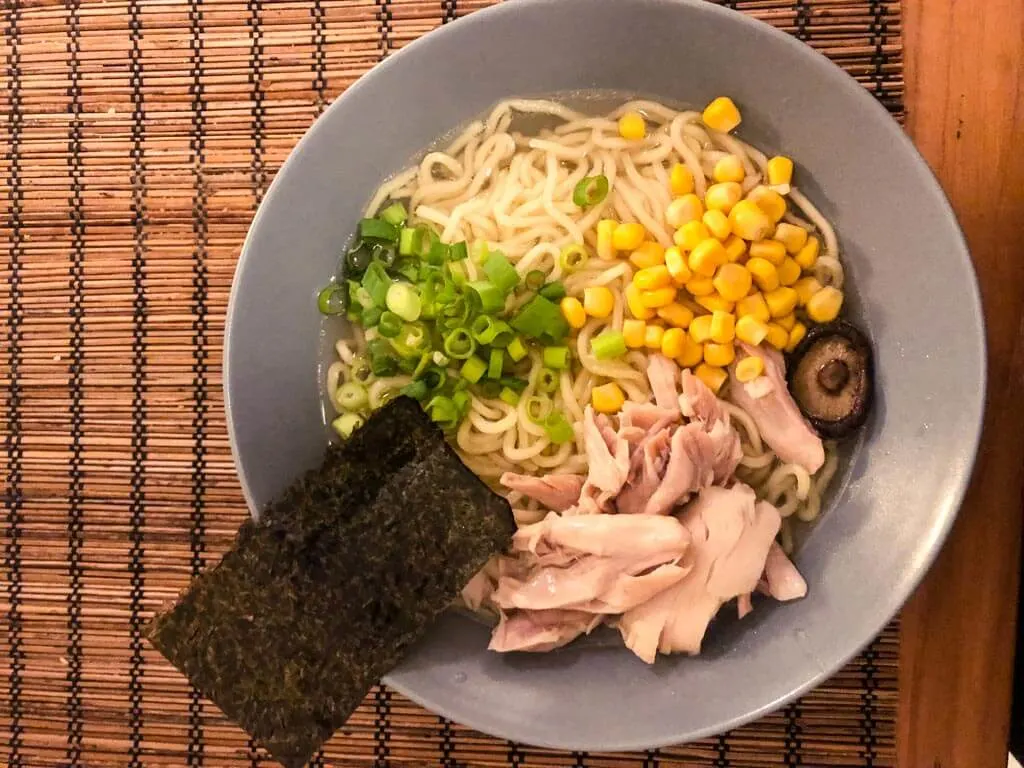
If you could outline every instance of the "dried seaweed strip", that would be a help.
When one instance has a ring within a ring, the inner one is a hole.
[[[158,616],[147,631],[152,642],[211,699],[287,766],[300,766],[350,716],[372,684],[397,663],[491,555],[505,548],[514,528],[510,507],[467,469],[417,407],[413,416],[399,399],[395,412],[407,420],[402,433],[392,433],[394,415],[371,419],[362,431],[371,430],[358,451],[379,447],[386,472],[372,470],[379,483],[374,492],[325,488],[336,482],[350,483],[356,475],[341,465],[359,463],[345,446],[331,451],[320,483],[316,473],[307,476],[274,506],[273,519],[243,525],[234,545],[217,566],[203,573],[171,612]],[[303,507],[292,517],[285,502]],[[313,508],[322,502],[323,518],[317,519]],[[398,448],[400,442],[416,444],[412,451]],[[382,436],[394,446],[376,442]]]

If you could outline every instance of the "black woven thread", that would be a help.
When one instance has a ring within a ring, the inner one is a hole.
[[[389,768],[390,744],[390,708],[391,692],[381,683],[375,690],[375,712],[376,716],[374,724],[375,730],[375,768]]]
[[[390,54],[392,42],[391,37],[393,32],[392,27],[393,17],[390,0],[376,0],[377,9],[378,32],[380,36],[380,59],[383,60]]]
[[[810,38],[809,26],[810,22],[810,8],[808,7],[807,0],[795,0],[796,20],[796,37],[803,42],[808,42]]]
[[[193,375],[193,415],[192,424],[193,454],[191,471],[190,566],[193,578],[199,575],[205,563],[205,541],[206,441],[208,401],[207,296],[208,292],[207,255],[208,244],[207,199],[205,172],[205,144],[206,108],[203,78],[202,12],[199,0],[189,0],[188,12],[190,33],[192,133],[190,139],[190,158],[194,179],[192,207],[192,223],[194,243],[191,308],[194,318],[192,327]],[[204,764],[203,703],[199,689],[190,685],[189,698],[188,765],[198,767]]]
[[[452,723],[449,719],[442,717],[438,718],[440,724],[439,733],[440,740],[439,747],[441,754],[440,764],[442,768],[452,768],[456,765],[455,760],[453,755],[455,747],[453,735]]]
[[[326,107],[327,100],[326,57],[326,31],[325,16],[321,0],[314,0],[311,9],[313,33],[314,59],[312,67],[314,75],[312,87],[316,95],[316,116],[320,115]]]
[[[69,387],[70,391],[70,408],[71,458],[69,463],[68,524],[68,562],[69,590],[67,602],[68,643],[67,648],[67,745],[65,757],[69,764],[76,765],[81,761],[83,745],[82,668],[82,567],[84,482],[83,477],[83,452],[84,416],[82,402],[84,339],[84,267],[86,230],[84,217],[82,145],[82,99],[79,65],[80,45],[79,0],[68,0],[68,34],[69,106],[68,168],[70,180],[69,214],[72,243],[70,277],[71,298]]]
[[[869,30],[874,48],[871,60],[873,66],[872,81],[873,85],[872,92],[877,98],[885,103],[884,96],[885,96],[884,81],[885,76],[884,67],[885,61],[884,42],[888,29],[885,6],[883,0],[870,0],[870,11],[872,15],[872,20]]]
[[[715,761],[715,768],[729,768],[730,763],[729,756],[729,747],[726,733],[722,733],[717,738],[716,743],[717,755]]]
[[[794,702],[785,708],[784,715],[786,722],[785,749],[785,765],[790,767],[803,765],[800,736],[802,731],[800,720],[802,714],[798,703]]]
[[[647,750],[642,763],[642,768],[659,768],[660,762],[660,751],[655,749],[656,750]]]
[[[877,748],[877,726],[876,715],[878,682],[876,676],[878,669],[876,663],[878,656],[878,639],[876,638],[868,647],[862,655],[863,673],[864,677],[861,696],[861,720],[862,732],[861,739],[864,749],[864,768],[874,768],[878,759]]]
[[[509,764],[512,768],[516,768],[525,764],[526,758],[517,742],[509,741],[508,746],[507,759]]]
[[[248,22],[251,38],[249,69],[250,96],[253,103],[251,129],[253,143],[251,169],[252,182],[255,204],[259,205],[265,192],[267,183],[267,174],[264,164],[264,143],[265,120],[264,94],[262,86],[264,53],[261,16],[263,3],[259,0],[248,0],[249,17]]]
[[[457,19],[457,0],[442,0],[441,6],[442,8],[442,24],[446,24]]]
[[[586,753],[581,751],[573,751],[571,755],[573,759],[573,768],[586,768]]]
[[[8,130],[10,138],[9,169],[7,177],[8,201],[7,223],[10,233],[9,257],[10,315],[6,337],[10,380],[6,413],[6,448],[8,455],[8,471],[5,484],[6,530],[5,564],[8,607],[6,615],[9,664],[8,687],[9,739],[8,765],[12,768],[21,768],[24,764],[21,752],[23,733],[22,676],[24,665],[21,631],[22,627],[21,603],[22,581],[21,566],[22,484],[22,450],[20,399],[20,377],[23,311],[21,303],[21,260],[23,256],[22,207],[24,196],[20,174],[20,155],[23,120],[21,98],[20,7],[14,4],[7,7],[7,22],[5,29],[8,47],[7,68],[9,96]]]
[[[145,182],[144,153],[145,117],[143,87],[141,0],[130,0],[128,7],[130,36],[129,65],[132,108],[131,145],[131,167],[133,238],[132,276],[134,292],[132,358],[133,381],[130,490],[130,611],[129,726],[130,730],[129,765],[133,768],[141,768],[143,712],[142,708],[143,676],[142,604],[145,582],[144,549],[145,495],[145,466],[147,447],[146,414],[146,318],[147,306],[144,283],[147,218],[145,203]]]

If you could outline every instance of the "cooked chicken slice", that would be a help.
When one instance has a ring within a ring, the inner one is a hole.
[[[517,491],[537,501],[548,508],[557,511],[562,511],[578,503],[585,479],[583,476],[570,474],[552,474],[541,477],[507,472],[501,475],[499,482],[510,490]]]
[[[780,601],[787,601],[801,598],[807,595],[807,583],[778,543],[773,543],[769,551],[765,564],[764,573],[768,594]]]
[[[492,635],[489,645],[490,650],[500,652],[523,651],[541,652],[552,650],[567,644],[583,633],[589,634],[602,620],[602,615],[568,610],[518,612],[510,615],[502,615]]]

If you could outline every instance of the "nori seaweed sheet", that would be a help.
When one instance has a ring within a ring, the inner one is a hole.
[[[267,510],[260,523],[246,522],[221,562],[198,577],[172,611],[157,616],[146,631],[151,642],[208,697],[289,768],[302,766],[322,743],[344,723],[376,680],[395,666],[491,555],[506,549],[514,527],[510,506],[463,465],[416,403],[401,397],[376,413],[349,443],[329,450],[322,468],[304,477]]]

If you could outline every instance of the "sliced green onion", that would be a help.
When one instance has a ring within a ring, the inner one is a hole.
[[[400,391],[401,394],[411,397],[419,401],[421,401],[427,396],[429,389],[426,383],[420,380],[416,380],[403,387]]]
[[[384,311],[379,308],[371,305],[362,311],[360,318],[360,324],[367,328],[373,328],[378,324]]]
[[[498,312],[504,308],[505,300],[505,292],[500,289],[493,283],[489,281],[476,281],[468,283],[468,286],[476,297],[483,312],[490,313]]]
[[[373,259],[372,250],[367,246],[360,244],[348,252],[346,256],[346,261],[349,274],[361,274],[369,265]]]
[[[397,258],[397,253],[395,248],[387,245],[379,244],[373,247],[372,252],[374,260],[378,261],[386,267],[391,268],[394,264]]]
[[[564,247],[560,255],[560,265],[565,272],[572,272],[581,268],[585,265],[589,258],[589,254],[585,246],[578,244],[572,244]]]
[[[426,326],[422,323],[409,323],[402,326],[403,333],[399,338],[399,343],[412,350],[419,350],[426,346],[428,341],[428,332]]]
[[[604,201],[609,191],[609,179],[603,175],[598,175],[583,178],[576,186],[573,193],[573,203],[580,207],[589,207]]]
[[[372,376],[372,371],[367,357],[363,355],[356,355],[349,366],[348,375],[353,381],[365,384]]]
[[[449,357],[440,351],[435,351],[433,354],[432,359],[435,365],[442,367],[447,366],[449,362]]]
[[[414,378],[420,378],[429,367],[431,360],[431,356],[429,352],[421,354],[419,362],[413,373]]]
[[[559,346],[561,347],[545,347],[542,354],[543,364],[549,368],[559,370],[567,368],[569,363],[569,347]]]
[[[370,406],[371,410],[376,410],[382,407],[392,400],[398,394],[398,390],[388,387],[384,387],[372,392],[370,396]]]
[[[500,347],[506,346],[512,339],[511,329],[505,321],[498,320],[488,315],[478,315],[473,321],[470,327],[470,331],[478,343]]]
[[[394,225],[385,220],[374,218],[363,218],[359,224],[359,236],[364,240],[391,242],[397,242],[399,235],[399,229]]]
[[[474,262],[474,263],[482,265],[485,261],[489,253],[489,247],[486,241],[482,240],[475,240],[469,252]]]
[[[385,338],[396,338],[402,329],[402,319],[396,314],[390,311],[383,312],[377,325],[378,332]]]
[[[368,342],[367,351],[371,370],[374,376],[383,377],[394,375],[398,369],[398,363],[391,345],[386,339],[380,338]]]
[[[500,399],[507,404],[514,407],[517,406],[520,400],[520,394],[507,386],[502,388],[499,394],[499,399]]]
[[[460,370],[461,377],[474,384],[478,382],[484,375],[488,368],[488,364],[476,356],[472,356],[465,360]]]
[[[559,301],[566,296],[567,293],[564,284],[560,281],[553,281],[543,286],[539,291],[539,295],[552,301]]]
[[[500,379],[504,363],[504,351],[500,349],[491,349],[490,354],[487,375],[488,379]]]
[[[522,393],[528,385],[528,382],[524,379],[508,376],[510,377],[502,377],[499,382],[505,387],[510,389],[517,393]]]
[[[520,277],[515,268],[504,254],[499,251],[493,251],[488,254],[483,264],[483,270],[489,279],[500,291],[506,295],[514,289],[520,282]]]
[[[417,260],[410,258],[404,257],[395,262],[392,268],[393,273],[404,277],[411,282],[416,282],[420,276],[420,268]]]
[[[384,267],[380,262],[374,261],[367,268],[362,278],[361,285],[367,292],[373,305],[381,308],[385,307],[387,294],[392,282]]]
[[[447,373],[443,368],[431,366],[424,370],[421,375],[421,379],[430,391],[435,392],[441,389],[445,384],[447,380]]]
[[[541,270],[532,270],[527,273],[524,282],[526,287],[532,291],[538,291],[544,284],[546,282],[547,276],[545,272]]]
[[[460,261],[466,259],[468,256],[468,248],[465,241],[461,241],[451,245],[448,252],[448,257],[449,261]]]
[[[448,263],[448,268],[453,282],[455,286],[462,287],[468,280],[468,274],[465,265],[460,261],[453,261]]]
[[[317,300],[319,311],[325,315],[339,315],[347,312],[349,304],[349,289],[347,285],[332,284],[327,286],[319,292]]]
[[[457,425],[460,417],[459,410],[453,399],[445,396],[438,395],[432,398],[426,405],[425,410],[433,421],[445,428],[452,428]]]
[[[528,353],[528,351],[521,339],[515,336],[509,343],[506,348],[506,350],[513,361],[518,362],[525,358]]]
[[[510,323],[514,329],[527,336],[538,339],[545,343],[556,344],[562,340],[568,333],[569,327],[558,305],[538,294],[528,301],[517,313]]]
[[[360,282],[349,280],[348,282],[350,301],[350,306],[355,305],[358,307],[363,308],[373,305],[373,301],[368,291],[362,286]]]
[[[591,340],[591,349],[596,358],[600,360],[607,360],[617,358],[623,356],[627,350],[626,342],[622,333],[617,331],[607,330]]]
[[[353,413],[347,413],[339,416],[331,422],[332,427],[342,439],[347,439],[359,428],[365,424],[365,419],[360,415]]]
[[[390,285],[386,294],[386,304],[389,310],[408,322],[414,322],[419,318],[422,310],[422,304],[417,290],[407,283],[397,282]]]
[[[463,389],[459,389],[452,395],[452,399],[458,409],[460,417],[468,410],[470,403],[470,395]],[[469,381],[463,380],[458,383],[464,387],[468,387]]]
[[[438,240],[432,244],[427,256],[427,262],[432,265],[439,266],[449,260],[450,246]]]
[[[414,256],[418,255],[421,241],[421,230],[417,228],[404,227],[400,230],[398,250],[401,255],[406,256]]]
[[[401,202],[397,201],[380,211],[377,217],[394,226],[401,226],[407,220],[408,214],[404,205]]]
[[[533,395],[526,400],[525,409],[528,417],[534,422],[542,425],[552,411],[553,406],[552,401],[549,397],[545,396]]]
[[[572,427],[561,412],[552,412],[544,422],[545,431],[548,437],[553,443],[560,444],[568,442],[574,439],[575,435]]]
[[[558,388],[560,383],[558,374],[554,371],[548,368],[540,368],[537,379],[537,391],[547,394],[554,393]]]
[[[357,411],[365,407],[368,401],[367,391],[365,387],[353,381],[347,382],[339,387],[335,394],[335,401],[348,411]]]
[[[445,337],[443,347],[445,352],[450,358],[462,360],[470,358],[476,350],[476,343],[466,328],[456,328]]]
[[[499,382],[491,379],[486,379],[477,385],[478,391],[481,396],[486,399],[494,399],[498,397],[501,390],[501,386]]]

